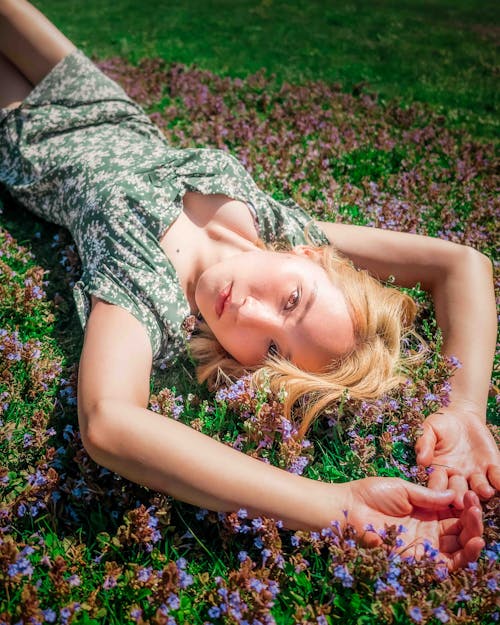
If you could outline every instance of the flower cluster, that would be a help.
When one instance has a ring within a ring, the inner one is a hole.
[[[79,338],[70,288],[78,278],[81,263],[67,232],[36,222],[50,237],[34,239],[44,258],[55,258],[49,274],[4,228],[0,232],[0,624],[111,622],[163,625],[198,623],[206,625],[294,624],[307,625],[364,622],[437,625],[500,622],[498,595],[500,568],[500,497],[484,503],[486,549],[478,563],[449,574],[429,542],[419,563],[404,553],[405,527],[388,527],[377,534],[378,547],[364,548],[348,520],[345,529],[337,522],[316,532],[286,530],[280,520],[250,515],[245,508],[220,513],[190,506],[132,484],[90,460],[78,433],[76,408]],[[299,85],[276,82],[261,72],[244,79],[221,77],[203,70],[146,58],[136,67],[116,58],[101,62],[101,67],[143,105],[152,107],[151,118],[161,127],[172,146],[210,146],[234,152],[264,189],[278,199],[291,196],[317,217],[441,236],[493,253],[498,215],[494,147],[450,126],[446,117],[421,104],[384,103],[364,88],[346,94],[340,86],[316,82]],[[414,379],[378,401],[356,402],[344,396],[313,424],[305,440],[297,439],[297,423],[285,418],[280,398],[253,388],[245,377],[211,397],[184,374],[155,390],[149,407],[255,458],[299,475],[327,481],[345,481],[368,475],[397,475],[425,484],[428,474],[416,465],[413,447],[425,417],[449,403],[449,377],[461,363],[441,356],[431,308],[422,292],[411,290],[421,305],[420,328],[432,349]],[[490,408],[494,417],[500,397],[497,383],[491,387]]]

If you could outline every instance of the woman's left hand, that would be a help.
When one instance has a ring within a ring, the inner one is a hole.
[[[483,500],[491,498],[496,490],[500,490],[500,452],[491,433],[487,427],[477,409],[455,403],[429,416],[423,424],[423,433],[416,443],[417,463],[424,466],[430,466],[434,469],[429,478],[428,487],[440,490],[451,487],[456,493],[454,504],[458,509],[463,509],[463,498],[466,491],[470,488]]]

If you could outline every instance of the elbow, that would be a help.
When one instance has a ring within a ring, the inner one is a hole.
[[[80,432],[83,446],[86,451],[92,460],[101,465],[106,466],[106,459],[109,455],[113,438],[110,429],[109,408],[107,400],[100,400],[88,411],[79,410],[78,413]]]
[[[490,258],[485,254],[467,245],[460,245],[462,261],[464,263],[469,267],[473,267],[477,271],[483,272],[493,278],[493,264]]]
[[[489,257],[470,246],[466,245],[449,242],[444,242],[442,247],[443,255],[437,256],[437,261],[428,283],[422,282],[422,287],[433,295],[441,291],[443,284],[448,278],[468,281],[472,280],[476,281],[480,277],[493,283],[493,267],[492,262]]]

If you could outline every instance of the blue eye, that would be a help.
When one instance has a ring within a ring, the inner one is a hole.
[[[292,310],[296,307],[300,300],[300,292],[298,288],[297,287],[290,295],[286,303],[285,307],[284,307],[286,311]]]

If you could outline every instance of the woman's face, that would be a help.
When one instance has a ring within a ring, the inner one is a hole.
[[[270,351],[275,351],[304,370],[315,372],[320,371],[334,359],[351,351],[355,343],[353,327],[345,299],[341,291],[333,285],[322,267],[309,258],[311,251],[305,248],[296,248],[289,254],[259,250],[238,254],[213,265],[202,273],[196,286],[195,295],[196,303],[203,317],[224,349],[244,366],[253,366],[262,363]]]

